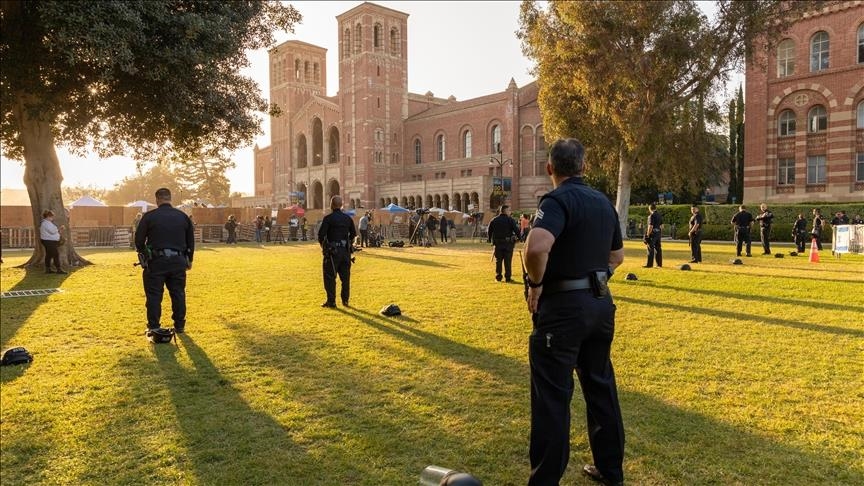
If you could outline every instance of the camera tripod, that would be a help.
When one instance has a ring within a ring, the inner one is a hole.
[[[429,247],[433,245],[429,236],[429,231],[426,225],[428,219],[429,213],[425,213],[418,213],[419,218],[413,232],[410,236],[409,243],[413,244],[416,240],[416,246]]]

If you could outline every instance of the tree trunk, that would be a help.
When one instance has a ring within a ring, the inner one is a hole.
[[[631,193],[631,173],[633,166],[633,161],[622,145],[618,151],[619,162],[618,181],[617,190],[616,209],[618,213],[622,234],[625,239],[627,238],[627,226]]]
[[[61,183],[63,179],[56,152],[50,123],[44,119],[32,119],[26,109],[27,101],[34,99],[28,95],[18,94],[14,111],[14,115],[19,127],[19,134],[24,150],[25,171],[24,180],[30,200],[35,230],[34,252],[29,260],[21,267],[40,267],[44,265],[45,251],[39,240],[39,231],[43,210],[50,209],[55,213],[54,222],[58,227],[65,226],[62,232],[66,242],[60,249],[60,259],[63,266],[83,266],[91,263],[78,255],[73,247],[69,227],[68,212],[63,205],[61,187]]]

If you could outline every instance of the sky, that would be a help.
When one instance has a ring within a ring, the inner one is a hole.
[[[534,79],[530,72],[533,64],[522,55],[520,42],[514,34],[518,27],[519,1],[378,1],[374,3],[409,14],[408,21],[408,87],[410,92],[423,94],[431,90],[436,97],[446,98],[452,95],[461,101],[505,90],[512,77],[520,88]],[[338,32],[336,16],[362,3],[358,1],[292,1],[303,17],[302,23],[295,26],[295,33],[276,32],[277,43],[295,39],[327,48],[327,96],[336,95],[338,86]],[[136,162],[126,156],[100,160],[97,156],[77,157],[58,146],[58,153],[65,186],[92,186],[110,189],[124,178],[136,174]],[[261,123],[265,134],[232,155],[237,167],[228,172],[232,192],[253,193],[254,144],[269,146],[269,119]],[[246,53],[252,65],[243,72],[258,83],[265,97],[269,98],[268,61],[266,48]],[[4,158],[0,164],[0,185],[4,188],[24,188],[22,163]],[[707,10],[712,2],[699,2]]]

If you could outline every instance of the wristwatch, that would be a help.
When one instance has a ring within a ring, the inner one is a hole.
[[[536,282],[538,283],[532,282],[530,278],[526,276],[526,281],[527,283],[529,288],[537,288],[543,286],[543,282]]]

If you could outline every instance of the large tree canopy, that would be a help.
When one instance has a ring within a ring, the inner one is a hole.
[[[541,9],[533,0],[525,0],[522,6],[519,33],[525,54],[535,61],[540,91],[538,97],[548,138],[575,136],[586,141],[590,156],[616,162],[618,177],[616,205],[623,227],[626,223],[633,177],[693,177],[693,164],[703,159],[679,156],[674,147],[693,147],[684,143],[700,123],[682,123],[694,106],[704,119],[710,93],[745,56],[748,46],[758,38],[770,44],[771,34],[782,31],[794,10],[815,7],[810,2],[742,1],[723,0],[717,2],[718,16],[712,24],[692,0],[633,2],[551,0]]]
[[[235,150],[249,143],[260,130],[256,111],[266,111],[267,105],[254,81],[238,73],[248,62],[244,51],[273,45],[273,29],[291,30],[301,17],[293,7],[268,1],[231,1],[151,0],[147,1],[3,0],[0,4],[0,94],[0,137],[4,156],[25,160],[25,179],[37,225],[42,209],[54,209],[58,216],[63,215],[60,185],[62,178],[54,147],[57,142],[78,151],[92,149],[102,156],[126,154],[146,161],[169,155],[190,157]],[[70,246],[63,259],[81,261]],[[30,264],[41,261],[42,252],[38,245]]]

